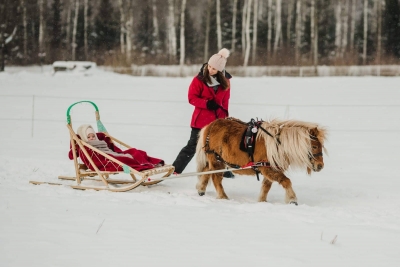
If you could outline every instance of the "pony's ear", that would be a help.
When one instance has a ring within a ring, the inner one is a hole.
[[[318,129],[316,128],[312,128],[312,130],[311,128],[309,132],[310,134],[311,135],[315,137],[317,137],[318,131]]]

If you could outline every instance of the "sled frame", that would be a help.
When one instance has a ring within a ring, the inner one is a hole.
[[[90,101],[80,101],[71,105],[67,111],[67,127],[70,134],[70,140],[75,170],[75,176],[66,176],[60,175],[57,179],[64,180],[71,180],[77,183],[74,185],[69,185],[71,188],[83,190],[89,189],[96,190],[106,190],[114,192],[125,192],[133,189],[141,185],[146,186],[156,184],[168,177],[173,173],[174,169],[173,165],[166,165],[141,171],[138,171],[92,146],[79,138],[72,128],[72,123],[70,113],[70,111],[74,105],[85,102],[92,104],[95,109],[95,113],[98,130],[98,132],[102,132],[114,142],[127,148],[127,149],[131,148],[130,146],[109,134],[100,120],[100,116],[98,108],[96,104]],[[117,171],[113,172],[107,171],[102,171],[95,165],[86,148],[88,148],[97,153],[103,156],[109,160],[123,167],[125,171]],[[77,146],[81,150],[94,169],[95,170],[89,170],[84,164],[78,163]],[[131,180],[126,180],[110,179],[110,175],[116,175],[122,173],[129,174]],[[103,186],[97,186],[83,185],[84,180],[102,182]],[[63,185],[58,183],[46,182],[30,181],[30,183],[38,185],[42,184],[59,185]],[[152,179],[151,176],[156,176],[154,175],[163,176],[158,179]]]

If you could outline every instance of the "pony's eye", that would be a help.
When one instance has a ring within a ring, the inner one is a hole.
[[[312,146],[312,149],[317,149],[319,147],[315,146]]]

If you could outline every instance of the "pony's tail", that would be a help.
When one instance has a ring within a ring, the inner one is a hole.
[[[200,132],[199,135],[196,150],[196,156],[197,168],[197,172],[202,172],[207,165],[207,159],[206,154],[203,148],[204,146],[204,139],[205,129],[208,127],[204,127]]]

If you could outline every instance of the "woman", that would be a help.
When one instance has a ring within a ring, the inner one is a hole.
[[[216,54],[211,57],[208,62],[203,65],[198,75],[194,77],[189,87],[188,94],[188,102],[195,107],[192,115],[191,128],[192,128],[190,138],[186,146],[182,148],[172,165],[175,167],[175,172],[178,174],[182,173],[183,171],[195,154],[198,136],[198,134],[202,128],[215,120],[219,118],[226,118],[229,114],[228,110],[230,95],[230,84],[229,80],[232,76],[224,70],[229,54],[229,50],[223,48]],[[232,178],[233,174],[230,172],[225,172],[224,177]]]

